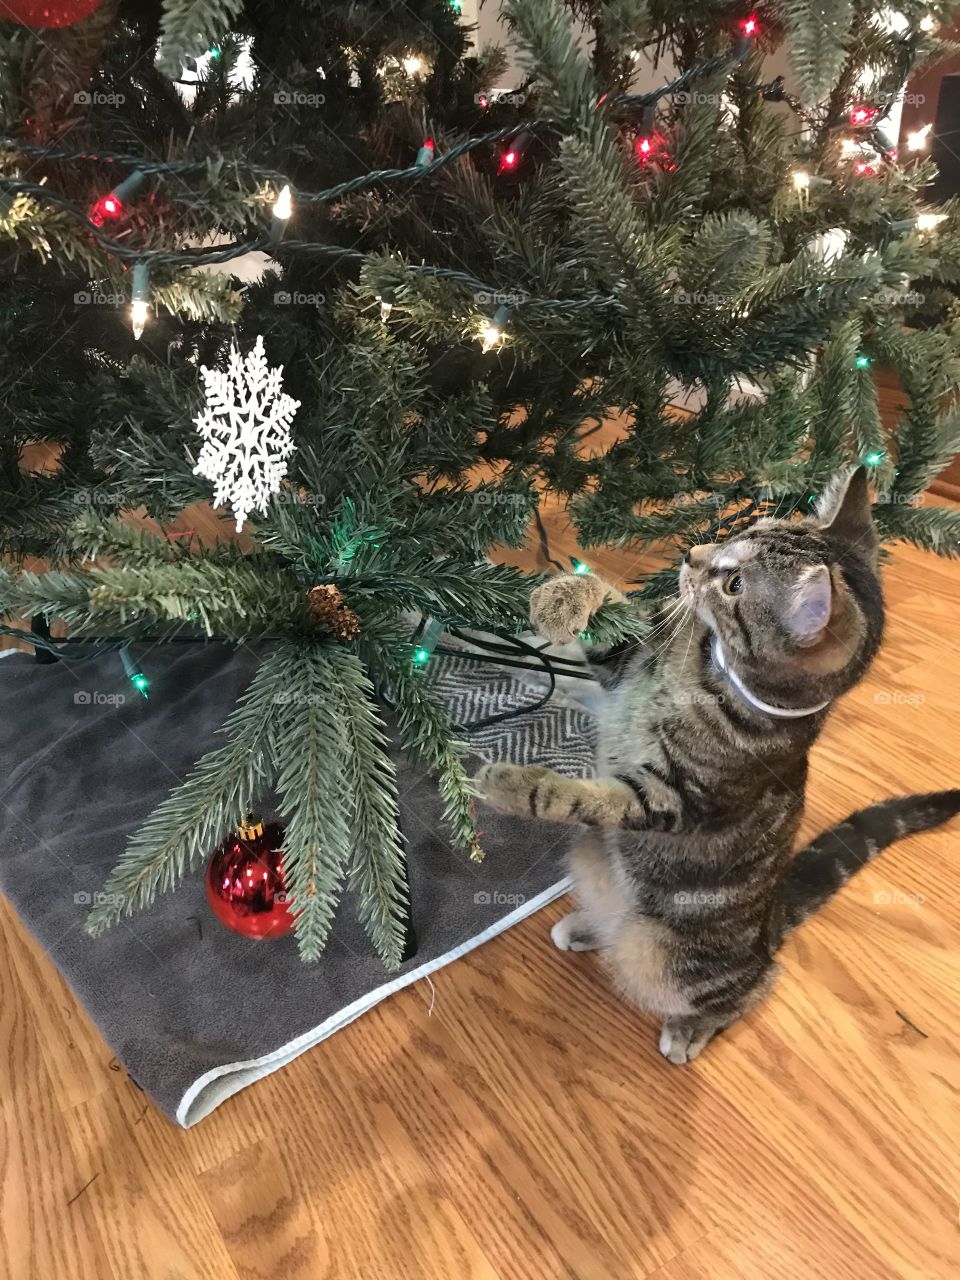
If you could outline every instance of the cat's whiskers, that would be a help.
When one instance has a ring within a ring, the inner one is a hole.
[[[671,617],[671,622],[678,612],[680,615],[669,634],[662,641],[650,656],[651,663],[659,658],[663,653],[671,647],[687,620],[689,613],[689,607],[686,601],[681,598],[679,610],[675,610]]]
[[[692,615],[690,621],[689,635],[687,645],[680,668],[681,675],[684,670],[690,651],[694,634],[696,630],[695,619]]]
[[[664,631],[673,621],[677,615],[677,613],[683,609],[685,602],[682,596],[678,596],[676,600],[670,607],[659,624],[651,631],[646,634],[644,638],[648,641]]]
[[[662,633],[673,621],[676,617],[678,613],[682,611],[686,603],[682,597],[678,597],[675,603],[669,610],[657,627],[644,635],[644,642],[648,643]]]

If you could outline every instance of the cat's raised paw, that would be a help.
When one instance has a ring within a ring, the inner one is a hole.
[[[590,616],[600,607],[610,590],[604,582],[593,574],[564,574],[550,579],[534,590],[530,599],[530,622],[535,631],[553,643],[563,644],[572,642],[587,628]]]
[[[511,764],[490,764],[485,766],[476,774],[475,781],[485,802],[500,812],[521,816],[536,816],[533,798],[539,785],[552,772],[546,768],[522,766]]]

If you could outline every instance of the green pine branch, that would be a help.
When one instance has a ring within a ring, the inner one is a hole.
[[[541,97],[547,110],[557,112],[563,119],[590,127],[594,106],[601,91],[597,87],[590,65],[583,53],[570,16],[556,0],[503,0],[502,13],[517,33],[520,45],[519,60],[528,74],[536,76]]]
[[[271,775],[278,708],[290,690],[296,654],[285,648],[269,654],[220,730],[227,743],[203,755],[187,778],[154,811],[134,835],[106,883],[100,899],[87,918],[87,931],[96,936],[125,916],[150,905],[157,894],[173,890],[187,872],[196,869],[238,822],[243,813],[258,803]]]
[[[422,763],[427,770],[435,775],[444,805],[444,815],[455,844],[470,851],[472,858],[483,857],[476,830],[475,811],[476,789],[467,774],[464,759],[467,750],[455,737],[446,711],[429,691],[426,670],[414,666],[412,649],[408,646],[379,644],[369,646],[372,666],[384,680],[394,705],[399,734],[403,747]]]
[[[316,646],[286,646],[280,651],[285,672],[285,687],[278,692],[271,745],[276,763],[276,785],[286,822],[283,862],[285,880],[295,919],[295,932],[301,957],[306,962],[318,961],[328,939],[342,890],[352,847],[351,806],[344,763],[348,750],[344,707],[332,648]]]
[[[242,0],[164,0],[161,22],[161,53],[159,61],[160,68],[171,76],[179,76],[184,62],[188,56],[197,57],[218,41],[228,30],[242,9]]]
[[[404,943],[403,915],[407,907],[406,852],[398,821],[399,806],[395,766],[387,750],[387,731],[377,707],[373,683],[357,657],[342,649],[331,649],[329,666],[342,713],[343,761],[345,788],[351,813],[352,845],[349,866],[349,884],[357,894],[359,915],[364,928],[388,968],[395,968],[400,964]]]
[[[79,613],[58,613],[76,630],[89,630],[101,618],[118,618],[123,625],[139,619],[191,623],[206,632],[244,640],[290,623],[301,609],[297,583],[284,571],[196,559],[173,564],[140,568],[133,566],[93,567],[88,574],[90,585],[87,606]]]
[[[960,558],[960,512],[944,508],[911,506],[902,503],[886,504],[881,502],[874,505],[873,511],[878,530],[882,539],[907,541],[920,548],[948,558]]]
[[[622,641],[644,634],[648,628],[649,612],[639,607],[635,600],[629,598],[624,601],[610,600],[605,602],[591,615],[585,632],[582,637],[586,643],[603,648],[615,645]]]
[[[788,44],[797,93],[809,104],[817,103],[827,98],[838,79],[846,58],[847,40],[854,14],[853,0],[782,0],[781,8],[786,21]]]

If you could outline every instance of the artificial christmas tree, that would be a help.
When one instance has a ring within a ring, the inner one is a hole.
[[[952,204],[933,211],[923,201],[933,168],[916,152],[897,157],[888,122],[908,73],[942,50],[924,4],[904,4],[897,22],[880,3],[769,4],[507,1],[504,6],[529,70],[516,92],[495,94],[504,59],[497,50],[471,54],[454,3],[426,0],[385,10],[373,4],[268,4],[107,1],[84,23],[38,36],[0,24],[3,130],[0,140],[0,323],[7,375],[0,514],[9,566],[0,580],[0,616],[58,622],[70,636],[37,642],[60,655],[136,639],[264,641],[266,656],[212,751],[133,838],[90,922],[95,932],[175,886],[275,784],[286,824],[284,863],[303,956],[320,955],[344,882],[355,888],[364,925],[388,965],[401,957],[406,878],[384,707],[402,743],[436,773],[455,840],[479,854],[471,789],[455,733],[429,687],[429,656],[445,626],[522,631],[532,579],[484,559],[491,543],[519,544],[544,486],[568,499],[584,543],[658,543],[665,561],[629,605],[605,605],[590,626],[606,639],[637,630],[643,606],[670,592],[682,547],[765,510],[802,510],[836,467],[859,457],[875,470],[880,530],[952,555],[960,537],[960,515],[915,505],[917,496],[960,447],[953,311],[920,332],[902,326],[926,291],[960,279],[960,222]],[[211,479],[248,537],[204,547],[165,532],[188,504],[212,497]],[[879,360],[897,369],[912,403],[893,439],[881,427],[872,370]],[[625,426],[609,449],[585,443],[596,423],[616,411]],[[667,54],[659,89],[633,92],[643,58]],[[26,470],[23,450],[40,440],[58,455],[56,470]],[[787,39],[790,74],[765,75],[763,58]],[[130,522],[141,508],[161,526],[159,535]],[[696,410],[679,416],[672,403],[691,392]],[[47,572],[27,572],[27,555],[46,557]],[[5,629],[33,639],[26,622]]]

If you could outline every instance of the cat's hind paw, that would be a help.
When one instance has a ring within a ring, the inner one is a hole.
[[[662,1025],[659,1046],[660,1053],[673,1065],[685,1065],[697,1057],[713,1037],[721,1028],[722,1024],[713,1019],[700,1018],[688,1016],[668,1019]]]
[[[557,949],[563,951],[588,951],[598,949],[601,943],[586,914],[581,911],[575,911],[568,914],[555,923],[550,930],[552,942]]]

